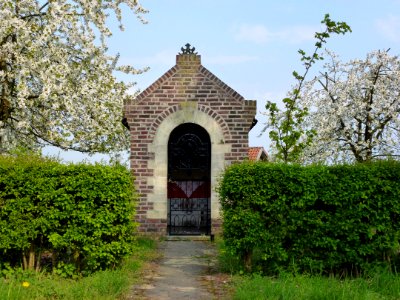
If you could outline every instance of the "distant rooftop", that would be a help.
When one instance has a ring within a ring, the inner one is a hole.
[[[248,157],[250,161],[268,161],[268,155],[264,148],[262,147],[250,147],[248,150]]]

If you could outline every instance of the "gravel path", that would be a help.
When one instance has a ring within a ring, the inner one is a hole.
[[[163,241],[160,245],[160,249],[163,253],[163,257],[154,269],[152,274],[150,275],[149,282],[139,287],[141,296],[135,299],[142,299],[161,300],[172,299],[176,300],[187,299],[195,300],[214,299],[214,296],[207,290],[207,283],[204,279],[213,267],[216,260],[216,252],[215,247],[212,243],[203,241]]]

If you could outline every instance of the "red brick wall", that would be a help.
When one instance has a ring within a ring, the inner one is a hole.
[[[131,129],[131,168],[136,178],[136,186],[140,195],[136,219],[140,224],[139,230],[144,233],[150,233],[165,234],[167,226],[167,216],[163,219],[146,219],[146,212],[153,209],[153,204],[147,200],[147,195],[153,191],[154,187],[147,184],[147,178],[153,176],[154,170],[149,168],[148,161],[154,158],[154,153],[148,152],[148,145],[152,143],[156,130],[166,117],[180,110],[180,103],[187,101],[196,101],[198,110],[211,116],[219,125],[224,136],[225,144],[231,144],[231,152],[226,154],[226,164],[247,158],[248,144],[248,132],[256,112],[256,101],[247,101],[235,91],[202,66],[200,56],[195,54],[181,54],[176,57],[177,64],[168,71],[154,83],[125,106],[125,114]]]

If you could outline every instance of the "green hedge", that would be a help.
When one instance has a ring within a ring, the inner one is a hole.
[[[133,221],[134,211],[134,192],[132,176],[125,167],[118,165],[113,166],[78,164],[65,165],[52,160],[48,160],[35,156],[24,156],[20,157],[0,156],[0,269],[11,268],[22,265],[27,269],[40,269],[47,267],[57,273],[68,276],[78,272],[83,274],[114,266],[120,262],[122,258],[130,254],[136,225]]]
[[[400,233],[400,162],[380,162],[368,164],[328,166],[303,166],[249,162],[234,165],[227,169],[219,187],[222,208],[224,240],[231,251],[242,258],[247,268],[251,269],[251,258],[256,252],[258,261],[264,271],[271,272],[286,271],[318,273],[358,273],[373,265],[382,264],[396,266],[400,249],[399,241]]]

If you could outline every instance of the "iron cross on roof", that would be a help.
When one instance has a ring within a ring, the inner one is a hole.
[[[188,42],[185,46],[185,47],[186,48],[182,47],[181,48],[182,53],[178,53],[181,54],[196,54],[198,53],[193,51],[195,51],[195,47],[191,47],[191,46]]]

